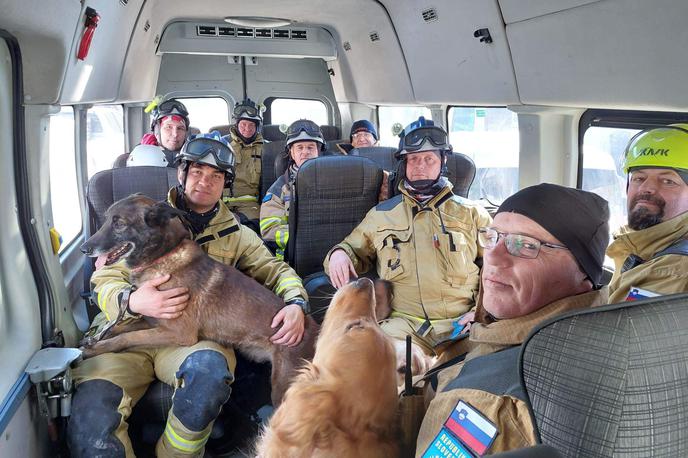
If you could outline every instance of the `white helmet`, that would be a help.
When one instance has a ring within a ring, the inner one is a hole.
[[[151,166],[166,167],[168,166],[168,162],[163,151],[159,146],[151,145],[137,145],[131,152],[127,160],[127,167],[138,166]]]

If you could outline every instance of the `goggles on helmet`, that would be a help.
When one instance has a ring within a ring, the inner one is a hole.
[[[180,159],[203,163],[202,159],[210,155],[212,155],[218,168],[224,171],[229,171],[234,167],[235,159],[230,147],[222,141],[217,139],[202,137],[194,137],[186,142],[179,154]]]
[[[258,116],[259,114],[259,110],[257,107],[249,105],[236,105],[233,111],[233,115],[236,117],[240,117],[241,115],[245,113],[249,116]]]
[[[440,127],[432,126],[430,127],[424,127],[413,130],[403,137],[402,142],[403,149],[410,151],[414,151],[420,149],[425,142],[426,139],[433,145],[437,147],[448,148],[447,134]]]
[[[297,137],[300,132],[304,132],[312,137],[316,137],[321,138],[322,134],[320,129],[317,124],[311,121],[305,120],[296,121],[290,125],[287,131],[287,137]]]
[[[668,126],[656,127],[643,130],[634,135],[630,140],[624,152],[623,171],[627,174],[632,168],[654,167],[669,168],[683,170],[688,170],[688,130],[678,125],[670,125]]]
[[[161,117],[170,115],[177,114],[183,117],[188,117],[188,112],[185,106],[180,102],[174,99],[170,99],[161,103],[156,109],[156,117]]]

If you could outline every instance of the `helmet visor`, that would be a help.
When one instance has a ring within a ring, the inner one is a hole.
[[[426,139],[433,145],[437,147],[448,148],[447,134],[440,128],[431,126],[429,127],[420,128],[412,131],[403,137],[403,149],[409,151],[416,151],[420,149],[425,142]]]
[[[184,158],[196,162],[210,154],[214,156],[216,164],[220,167],[226,170],[234,166],[234,158],[229,148],[220,142],[207,138],[195,138],[187,143],[182,151]]]
[[[158,117],[166,116],[173,114],[177,114],[183,117],[188,117],[188,112],[185,106],[180,102],[176,100],[172,99],[161,103],[157,108],[158,113]]]

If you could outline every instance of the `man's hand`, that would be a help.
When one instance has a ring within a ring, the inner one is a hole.
[[[467,334],[470,330],[471,326],[474,321],[475,317],[475,313],[474,311],[470,311],[460,317],[458,323],[464,326],[460,333],[461,334]]]
[[[296,304],[292,304],[284,307],[276,314],[271,324],[273,329],[283,323],[280,329],[270,338],[271,342],[281,345],[285,345],[290,347],[298,345],[302,340],[304,332],[304,313],[300,306]]]
[[[329,269],[329,276],[333,285],[338,289],[347,284],[352,277],[357,278],[356,272],[352,262],[346,253],[343,249],[337,249],[330,254]]]
[[[186,306],[189,298],[188,288],[184,287],[173,288],[169,290],[163,291],[158,290],[157,287],[168,281],[171,275],[167,274],[152,279],[143,283],[137,290],[132,292],[129,299],[129,308],[131,312],[155,318],[164,319],[171,319],[179,317]]]

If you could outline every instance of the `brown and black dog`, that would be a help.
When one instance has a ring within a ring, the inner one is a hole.
[[[393,344],[377,325],[375,291],[371,279],[362,278],[341,288],[334,296],[326,314],[318,339],[313,362],[306,366],[288,389],[283,402],[274,414],[258,443],[255,452],[260,458],[345,457],[394,457],[399,455],[397,428],[398,403],[396,381],[396,359]]]
[[[275,331],[271,326],[272,318],[285,303],[272,292],[235,268],[213,260],[194,242],[189,239],[189,233],[178,217],[183,213],[164,203],[158,203],[142,195],[132,195],[115,203],[107,210],[105,224],[80,248],[89,256],[108,254],[107,266],[122,259],[131,271],[130,283],[136,285],[161,275],[170,274],[172,278],[158,288],[162,290],[183,286],[189,289],[189,300],[181,316],[174,319],[156,319],[148,317],[130,324],[116,325],[98,342],[85,342],[84,358],[107,352],[116,352],[135,347],[172,345],[189,346],[200,340],[210,340],[240,349],[245,355],[256,361],[272,361],[272,401],[275,406],[279,404],[296,370],[313,356],[318,327],[310,316],[306,316],[304,338],[295,348],[271,343],[270,337]]]

